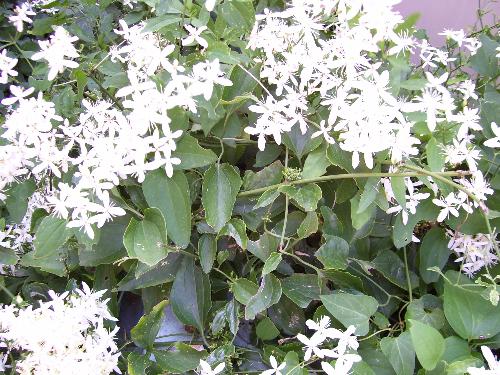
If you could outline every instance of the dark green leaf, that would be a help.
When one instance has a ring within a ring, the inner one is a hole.
[[[384,250],[378,254],[376,258],[372,262],[374,268],[387,278],[391,282],[403,289],[408,290],[408,282],[406,278],[405,266],[403,262],[395,252],[390,250]],[[413,271],[409,270],[410,280],[412,289],[418,286],[418,276]]]
[[[282,259],[282,255],[280,253],[274,252],[275,253],[271,253],[267,260],[265,262],[264,266],[262,270],[262,275],[265,275],[270,273],[276,270]]]
[[[5,204],[9,212],[10,218],[13,222],[18,223],[22,220],[26,213],[28,205],[28,200],[35,191],[36,187],[35,182],[31,179],[29,179],[15,185],[15,186],[8,190],[7,194],[7,198],[5,200]]]
[[[233,218],[220,230],[219,235],[220,236],[226,235],[231,237],[235,240],[239,247],[240,247],[244,250],[246,250],[248,242],[248,237],[246,231],[246,226],[242,219]]]
[[[307,212],[306,216],[303,221],[300,225],[297,231],[297,235],[301,238],[306,238],[315,233],[318,231],[319,221],[316,212],[312,211],[311,212]]]
[[[322,192],[319,186],[315,184],[310,184],[302,186],[297,186],[287,185],[283,186],[278,190],[288,195],[298,206],[306,211],[312,211],[316,210],[318,202],[322,196]]]
[[[164,310],[168,303],[169,302],[165,300],[154,306],[150,313],[141,317],[139,321],[136,325],[131,331],[131,337],[135,344],[142,348],[151,349],[153,348],[153,345],[164,318]]]
[[[147,354],[142,354],[131,352],[127,357],[127,367],[128,375],[146,375],[146,370],[153,362],[149,359]]]
[[[147,174],[142,186],[144,194],[148,204],[152,207],[158,208],[164,216],[169,238],[179,246],[183,248],[187,247],[189,243],[191,234],[191,208],[189,186],[185,175],[181,171],[176,171],[170,179],[163,169],[158,169]]]
[[[170,299],[172,310],[176,316],[182,323],[196,327],[201,334],[203,335],[205,325],[211,305],[211,286],[210,281],[207,275],[194,265],[194,259],[187,256],[177,274],[171,289]]]
[[[252,296],[253,296],[257,293],[259,289],[258,285],[254,283],[247,279],[242,278],[237,280],[232,284],[231,289],[234,295],[234,298],[239,302],[244,305],[248,304]]]
[[[198,252],[200,257],[200,261],[203,271],[208,274],[211,270],[215,261],[217,249],[217,242],[215,236],[210,234],[203,234],[200,238],[198,244]]]
[[[362,294],[352,294],[340,292],[334,292],[333,294],[327,295],[321,295],[320,297],[324,305],[330,313],[346,327],[346,328],[353,324],[356,328],[356,335],[366,335],[369,330],[369,318],[377,311],[378,303],[375,298]]]
[[[321,291],[319,284],[319,280],[316,275],[308,274],[297,274],[297,273],[281,280],[283,292],[287,297],[300,307],[305,309],[314,300],[319,300],[319,298]]]
[[[272,340],[278,336],[280,332],[279,331],[271,320],[267,317],[264,318],[264,319],[259,322],[256,326],[256,333],[259,338],[265,341],[268,340]]]
[[[209,225],[214,228],[218,233],[230,219],[236,198],[242,183],[240,176],[236,169],[232,166],[228,164],[217,165],[212,166],[205,172],[202,190],[202,200],[206,213],[206,220]]]
[[[342,238],[334,236],[327,236],[327,241],[320,248],[315,254],[315,255],[323,264],[326,269],[346,269],[348,264],[347,260],[349,255],[349,244]]]
[[[420,274],[425,283],[436,282],[440,276],[437,272],[429,271],[428,268],[433,267],[437,267],[442,270],[448,260],[450,252],[448,248],[448,239],[445,232],[442,228],[436,227],[426,233],[419,251],[420,261],[419,268]]]
[[[175,374],[183,374],[197,368],[201,359],[205,358],[207,354],[205,350],[199,351],[184,343],[177,343],[173,350],[165,351],[154,350],[153,352],[156,362],[161,368],[163,370]]]
[[[280,281],[273,274],[268,274],[262,277],[261,284],[256,294],[251,297],[248,302],[245,308],[245,319],[249,320],[253,320],[257,314],[265,310],[271,306],[275,304],[280,300],[282,292],[281,285]]]

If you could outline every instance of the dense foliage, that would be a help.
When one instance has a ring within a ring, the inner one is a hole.
[[[425,30],[416,30],[417,14],[404,19],[393,7],[401,0],[40,0],[1,4],[0,51],[1,118],[0,139],[0,316],[0,371],[28,374],[99,374],[219,373],[404,375],[419,374],[500,374],[500,363],[493,354],[500,346],[500,273],[497,229],[500,225],[499,175],[500,117],[498,24],[486,26],[481,13],[475,30],[445,30],[446,44],[442,49],[430,45]],[[162,334],[165,319],[182,323],[182,339]],[[134,320],[134,301],[139,299],[141,308]]]

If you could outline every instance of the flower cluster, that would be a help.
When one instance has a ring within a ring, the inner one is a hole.
[[[55,114],[54,104],[44,100],[41,94],[36,98],[27,98],[33,91],[11,86],[12,97],[5,99],[3,103],[9,105],[18,104],[6,118],[3,137],[10,142],[5,146],[0,146],[0,159],[7,167],[0,172],[0,191],[20,176],[30,173],[41,179],[44,173],[49,172],[60,178],[72,166],[78,167],[71,183],[59,182],[57,194],[47,197],[54,214],[69,221],[68,227],[83,228],[88,237],[94,238],[94,224],[99,228],[114,217],[126,214],[122,208],[114,206],[109,191],[127,176],[136,176],[141,183],[147,171],[164,168],[170,178],[173,173],[173,167],[182,161],[173,155],[176,149],[176,141],[182,134],[182,129],[171,129],[171,121],[168,112],[175,107],[183,107],[195,113],[197,109],[197,97],[203,96],[206,101],[211,98],[214,85],[230,86],[232,82],[224,77],[218,60],[198,62],[189,71],[176,60],[167,59],[175,47],[162,41],[160,37],[150,32],[143,32],[144,23],[129,27],[124,21],[120,21],[121,30],[114,30],[124,38],[124,42],[110,50],[111,58],[127,64],[128,85],[118,90],[117,97],[123,98],[123,111],[113,107],[112,103],[104,100],[93,102],[83,99],[84,110],[75,125]],[[62,27],[58,27],[48,42],[40,42],[42,51],[33,55],[33,59],[47,59],[50,67],[49,80],[66,67],[77,67],[77,63],[70,60],[64,60],[65,56],[74,57],[79,56],[72,44],[74,40]],[[172,77],[164,87],[158,87],[152,76],[160,72],[166,72]]]
[[[16,370],[21,374],[66,374],[69,369],[78,374],[109,374],[114,371],[120,373],[117,365],[120,354],[114,340],[118,327],[111,331],[105,328],[104,322],[117,320],[109,314],[107,306],[108,300],[101,300],[105,291],[94,292],[84,283],[82,288],[60,294],[50,291],[51,300],[46,302],[40,301],[39,307],[35,308],[31,305],[25,308],[20,308],[13,305],[5,305],[0,308],[0,345],[10,351],[20,352],[20,357],[16,364]]]
[[[448,230],[447,233],[450,238],[448,245],[448,248],[454,252],[458,257],[455,262],[461,262],[461,268],[465,274],[471,277],[478,271],[485,267],[490,267],[498,262],[498,258],[495,253],[493,241],[497,241],[489,235],[483,234],[469,235]]]
[[[392,188],[390,179],[386,178],[381,179],[385,192],[388,202],[395,205],[386,210],[386,213],[397,213],[401,212],[402,216],[402,222],[406,225],[408,221],[409,213],[413,215],[416,213],[416,209],[420,201],[427,199],[431,195],[427,193],[418,192],[415,188],[423,185],[423,183],[419,181],[412,181],[410,177],[405,178],[405,183],[407,194],[405,195],[406,201],[405,207],[403,207],[399,204],[397,202],[394,192]]]
[[[74,42],[78,40],[78,37],[72,36],[62,27],[58,26],[48,40],[43,40],[38,42],[41,49],[30,58],[36,61],[42,59],[47,61],[49,66],[48,79],[50,81],[54,80],[58,73],[62,73],[66,67],[71,68],[76,68],[80,65],[71,59],[78,58],[79,54],[73,44]]]
[[[361,361],[361,357],[356,354],[349,353],[350,349],[356,351],[359,345],[355,335],[354,337],[355,327],[350,325],[344,332],[330,327],[330,318],[327,316],[322,316],[318,321],[308,320],[306,324],[308,328],[315,331],[311,338],[299,333],[296,338],[304,345],[305,354],[304,355],[304,361],[308,361],[314,356],[323,360],[321,364],[323,371],[329,375],[348,375],[354,363]],[[285,366],[285,364],[278,365],[275,358],[271,356],[272,369],[262,372],[261,375],[273,375],[271,374],[282,375],[281,371]],[[332,350],[331,345],[326,348],[321,347],[332,341],[336,341],[336,345]],[[334,366],[327,361],[322,359],[331,358],[335,359]]]

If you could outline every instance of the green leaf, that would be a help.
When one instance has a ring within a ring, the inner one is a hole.
[[[255,12],[252,0],[241,0],[237,1],[224,2],[219,8],[220,12],[222,16],[229,26],[238,29],[242,29],[242,31],[251,31],[255,20]]]
[[[399,287],[405,290],[408,290],[408,282],[406,278],[405,265],[398,255],[393,250],[382,250],[372,262],[374,268],[382,274],[388,280]],[[413,271],[409,270],[410,280],[412,289],[418,286],[418,276]]]
[[[169,14],[166,14],[161,16],[152,18],[146,20],[144,28],[142,30],[143,33],[150,32],[154,32],[158,31],[164,27],[174,24],[178,23],[182,20],[180,17]]]
[[[281,284],[278,278],[271,274],[268,274],[262,277],[261,284],[256,294],[251,297],[248,302],[245,308],[245,319],[249,320],[253,320],[257,314],[265,310],[279,301],[282,293]]]
[[[168,237],[177,245],[184,248],[189,245],[191,233],[191,205],[189,187],[186,176],[181,171],[176,171],[170,179],[163,169],[158,169],[147,174],[142,186],[145,198],[150,207],[154,207],[159,209],[163,215],[168,233]]]
[[[132,268],[124,279],[119,282],[117,286],[117,291],[129,291],[151,287],[173,281],[177,272],[182,264],[183,256],[177,253],[170,253],[167,257],[151,268],[137,276],[135,273],[136,269]]]
[[[206,220],[209,225],[214,228],[217,232],[221,230],[231,217],[232,212],[237,195],[242,184],[242,181],[238,172],[234,167],[228,164],[218,164],[212,166],[205,172],[202,189],[202,200],[206,213]]]
[[[400,85],[401,88],[414,91],[418,91],[424,88],[427,83],[427,79],[416,78],[415,79],[411,79],[401,82]]]
[[[139,321],[134,328],[131,329],[131,337],[136,345],[142,348],[148,349],[152,349],[157,335],[163,321],[164,317],[164,310],[168,303],[169,302],[165,300],[154,306],[150,313],[141,317]]]
[[[256,333],[259,338],[265,341],[275,339],[279,334],[280,333],[272,321],[272,320],[267,317],[264,318],[264,319],[259,322],[256,326]]]
[[[264,192],[259,198],[256,205],[255,205],[254,209],[256,209],[269,206],[271,204],[277,199],[280,194],[280,191],[276,189],[269,189]]]
[[[428,268],[435,267],[442,269],[446,264],[449,258],[448,239],[443,228],[436,227],[427,232],[422,242],[419,253],[420,260],[419,269],[420,274],[425,283],[429,284],[429,283],[438,281],[440,276],[439,273],[433,271],[429,271]]]
[[[200,238],[198,244],[198,252],[200,257],[200,261],[203,271],[208,274],[211,270],[215,261],[217,249],[217,242],[215,236],[210,234],[203,234]]]
[[[322,137],[311,138],[312,134],[314,133],[315,129],[311,127],[308,128],[305,134],[303,134],[298,126],[294,126],[290,131],[283,134],[283,143],[296,155],[298,159],[302,159],[303,156],[309,153],[319,147],[323,141]]]
[[[183,169],[181,170],[192,169],[202,167],[215,163],[217,160],[217,155],[211,150],[205,149],[198,144],[198,140],[190,135],[184,135],[181,140],[177,143],[174,155],[180,159],[182,162],[173,169]]]
[[[235,218],[233,218],[220,230],[219,235],[220,236],[226,235],[231,237],[235,240],[239,247],[240,247],[244,250],[246,250],[248,243],[248,237],[246,231],[246,226],[243,220]]]
[[[471,57],[470,61],[470,65],[475,71],[484,76],[492,77],[493,78],[498,76],[499,72],[498,60],[496,57],[496,49],[499,45],[499,43],[489,38],[486,34],[482,33],[479,37],[482,46],[475,55]]]
[[[319,177],[325,174],[330,163],[326,156],[327,146],[321,146],[307,155],[301,175],[303,179],[307,179]]]
[[[412,344],[410,332],[404,332],[397,337],[385,337],[380,342],[381,349],[393,367],[397,375],[413,375],[415,367],[415,352]]]
[[[333,210],[325,206],[321,206],[321,214],[323,218],[323,223],[322,230],[324,235],[341,236],[344,230],[342,223],[337,216],[333,211]]]
[[[180,374],[186,373],[197,368],[201,359],[205,358],[207,354],[206,350],[199,351],[184,343],[177,343],[174,348],[168,351],[164,351],[154,350],[152,353],[154,356],[157,363],[163,371],[167,371],[167,373]]]
[[[235,281],[231,286],[231,290],[234,295],[234,298],[239,302],[244,305],[248,304],[252,296],[253,296],[257,293],[259,288],[258,285],[247,279],[242,278]]]
[[[282,181],[282,173],[284,168],[281,162],[279,160],[266,167],[257,172],[249,170],[246,171],[243,181],[243,190],[249,190],[267,187],[268,186],[278,184]]]
[[[406,207],[406,189],[405,178],[403,177],[391,177],[390,179],[395,198],[399,205],[405,209]]]
[[[441,299],[433,295],[426,294],[419,299],[414,300],[408,305],[405,316],[406,320],[410,319],[417,320],[423,323],[431,326],[439,330],[444,327],[446,320],[443,312]]]
[[[484,291],[484,288],[477,286],[465,286],[461,284],[470,284],[470,282],[465,276],[453,271],[447,271],[444,289],[444,312],[447,320],[451,327],[463,338],[468,340],[473,339],[486,339],[495,335],[500,332],[500,305],[494,306],[480,294]],[[458,281],[458,285],[450,284],[451,280],[454,283]]]
[[[318,203],[322,196],[322,192],[319,186],[315,184],[307,184],[309,185],[299,186],[286,185],[279,188],[279,192],[280,191],[286,194],[301,208],[305,211],[315,211]]]
[[[73,232],[70,229],[66,227],[67,222],[66,220],[57,218],[53,216],[45,216],[42,220],[38,227],[33,244],[35,250],[33,254],[33,258],[46,258],[50,257],[56,253],[60,247],[64,245]]]
[[[363,191],[360,196],[359,202],[356,213],[361,214],[370,207],[375,200],[378,194],[378,190],[379,190],[378,186],[380,179],[378,178],[368,178],[365,184]]]
[[[300,274],[296,273],[291,276],[281,280],[283,293],[298,306],[302,308],[307,308],[312,301],[319,300],[321,291],[319,284],[321,283],[316,275],[308,274]]]
[[[0,247],[0,264],[5,265],[16,265],[20,258],[16,255],[15,251],[11,249]]]
[[[320,297],[324,305],[329,312],[347,328],[351,325],[356,326],[356,335],[362,336],[367,334],[369,330],[369,318],[377,311],[378,303],[375,298],[362,294],[354,294],[339,292],[334,292],[333,294],[327,295],[321,295]]]
[[[445,163],[445,156],[443,152],[442,146],[433,136],[427,143],[425,147],[426,151],[427,159],[427,163],[429,167],[432,172],[439,172],[443,170]]]
[[[7,194],[7,198],[5,200],[5,204],[9,212],[10,218],[13,222],[18,223],[22,220],[26,213],[28,205],[28,200],[35,191],[37,186],[33,180],[29,179],[15,185],[15,186],[8,190]]]
[[[275,253],[271,253],[267,260],[265,262],[264,266],[262,270],[262,275],[265,275],[270,273],[276,270],[282,259],[282,255],[281,253],[273,252]]]
[[[128,375],[146,375],[146,369],[154,362],[149,359],[147,354],[143,355],[138,353],[132,352],[127,356],[127,371]]]
[[[268,308],[267,313],[269,317],[278,328],[284,335],[294,336],[304,331],[305,323],[305,317],[304,310],[295,304],[284,295],[279,301],[279,302]]]
[[[354,228],[359,230],[373,218],[376,212],[376,205],[372,203],[366,209],[361,212],[357,211],[360,203],[360,195],[358,194],[350,200],[351,204],[351,215],[352,225]]]
[[[123,239],[123,243],[128,253],[129,257],[138,259],[141,262],[151,266],[154,265],[167,256],[168,252],[167,241],[167,233],[165,225],[165,221],[161,212],[155,208],[149,208],[144,211],[144,216],[143,220],[139,221],[134,218],[132,218],[125,232]]]
[[[349,244],[342,238],[334,236],[327,236],[327,240],[325,244],[323,244],[315,254],[315,255],[323,264],[326,269],[346,269],[348,264],[347,260],[349,255]]]
[[[411,335],[411,339],[418,359],[423,368],[427,370],[431,370],[434,369],[444,353],[445,345],[444,339],[436,329],[430,326],[415,320],[409,320],[410,326],[409,330]]]
[[[204,335],[204,328],[211,305],[211,286],[209,277],[195,266],[193,258],[187,256],[177,274],[171,289],[170,299],[172,310],[176,316],[182,323],[196,327],[201,334]]]
[[[311,212],[307,212],[306,216],[300,225],[297,231],[299,238],[306,238],[315,233],[318,231],[319,222],[318,217],[315,211],[309,211]]]

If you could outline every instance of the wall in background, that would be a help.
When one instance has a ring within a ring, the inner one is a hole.
[[[417,12],[421,14],[421,18],[417,24],[418,27],[427,29],[432,43],[436,45],[442,45],[444,40],[442,36],[436,35],[446,28],[451,29],[463,29],[466,31],[479,21],[477,15],[478,4],[481,3],[483,9],[485,8],[490,11],[488,15],[484,16],[484,22],[488,24],[493,24],[497,20],[500,15],[500,0],[404,0],[395,7],[405,16]]]

